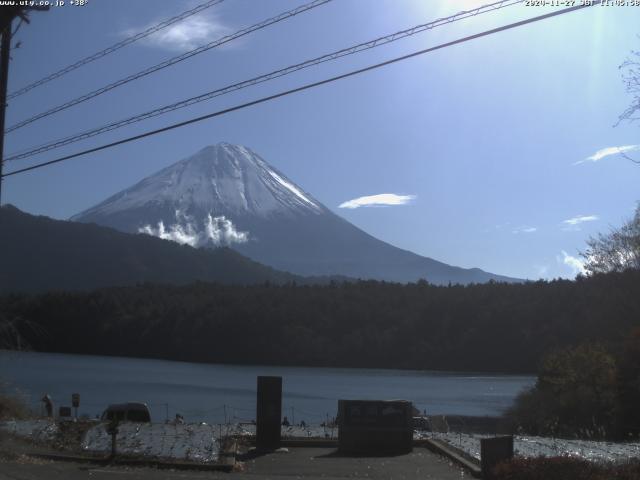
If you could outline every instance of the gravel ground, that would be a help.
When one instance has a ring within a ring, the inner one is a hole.
[[[255,434],[255,425],[249,424],[218,425],[196,424],[130,424],[121,424],[117,439],[118,451],[126,454],[209,463],[218,461],[219,439],[228,435],[250,436]],[[1,421],[0,429],[37,443],[53,445],[57,448],[70,448],[95,453],[109,453],[111,446],[111,440],[102,424],[93,423],[84,427],[86,433],[80,428],[73,429],[65,425],[59,425],[49,420]],[[514,440],[515,455],[527,457],[568,455],[593,461],[622,461],[631,458],[640,458],[640,442],[630,443],[618,443],[599,441],[557,439],[544,437],[516,436]],[[480,459],[480,439],[490,435],[451,433],[416,432],[415,438],[434,438],[442,440],[463,451],[475,459]],[[282,428],[282,438],[337,438],[337,430],[316,426],[288,426]],[[73,431],[73,435],[64,435],[68,431]],[[65,443],[75,442],[74,446]]]
[[[34,420],[5,421],[0,422],[0,430],[20,437],[39,442],[50,442],[54,440],[59,430],[57,423],[50,419],[38,419]]]
[[[117,437],[117,451],[124,454],[138,456],[183,460],[206,463],[216,463],[218,458],[220,431],[217,427],[205,424],[177,424],[125,423],[120,425]],[[103,424],[99,424],[87,431],[81,445],[82,451],[107,453],[111,451],[111,436],[107,433]]]
[[[585,459],[591,461],[623,461],[633,458],[640,458],[640,443],[619,443],[599,441],[556,439],[545,437],[523,436],[514,436],[514,443],[515,455],[526,457],[551,456],[559,456],[563,455]],[[489,437],[489,435],[484,435],[453,433],[420,432],[416,435],[420,438],[433,438],[442,440],[463,451],[475,459],[480,460],[480,439]]]

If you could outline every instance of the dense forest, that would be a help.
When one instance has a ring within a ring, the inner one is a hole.
[[[102,289],[91,292],[63,292],[34,295],[16,294],[0,296],[0,323],[11,326],[22,342],[39,351],[148,357],[199,362],[425,369],[464,371],[536,372],[544,354],[562,348],[595,340],[614,353],[632,330],[640,325],[640,270],[630,270],[568,280],[514,284],[491,283],[467,286],[434,286],[424,282],[404,285],[370,281],[316,286],[263,284],[245,287],[203,283],[180,286],[145,285]]]

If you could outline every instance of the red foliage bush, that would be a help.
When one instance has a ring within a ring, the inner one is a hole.
[[[622,464],[600,464],[568,457],[540,457],[538,458],[516,458],[498,465],[494,470],[494,480],[501,480],[623,480],[640,480],[640,460],[635,460]]]

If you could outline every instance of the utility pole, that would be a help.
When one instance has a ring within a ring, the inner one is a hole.
[[[5,114],[7,103],[7,89],[12,30],[12,25],[13,21],[16,17],[20,17],[22,21],[29,23],[26,12],[32,10],[46,11],[50,8],[47,6],[35,6],[31,7],[9,6],[0,7],[0,31],[2,37],[0,47],[0,206],[2,203],[2,189],[4,158],[4,144]]]
[[[3,175],[4,157],[4,139],[5,121],[6,99],[7,94],[8,72],[10,52],[11,32],[11,28],[13,17],[11,17],[2,30],[2,36],[0,48],[0,205],[2,204],[1,199]]]

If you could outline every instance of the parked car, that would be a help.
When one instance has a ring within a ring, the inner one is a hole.
[[[107,421],[111,421],[115,420],[119,422],[141,422],[139,423],[151,422],[151,417],[149,409],[147,405],[143,403],[129,402],[130,403],[116,404],[109,405],[102,415],[100,420]]]
[[[427,431],[432,431],[431,422],[429,418],[429,417],[420,415],[422,416],[414,416],[413,419],[413,426],[414,430]]]

